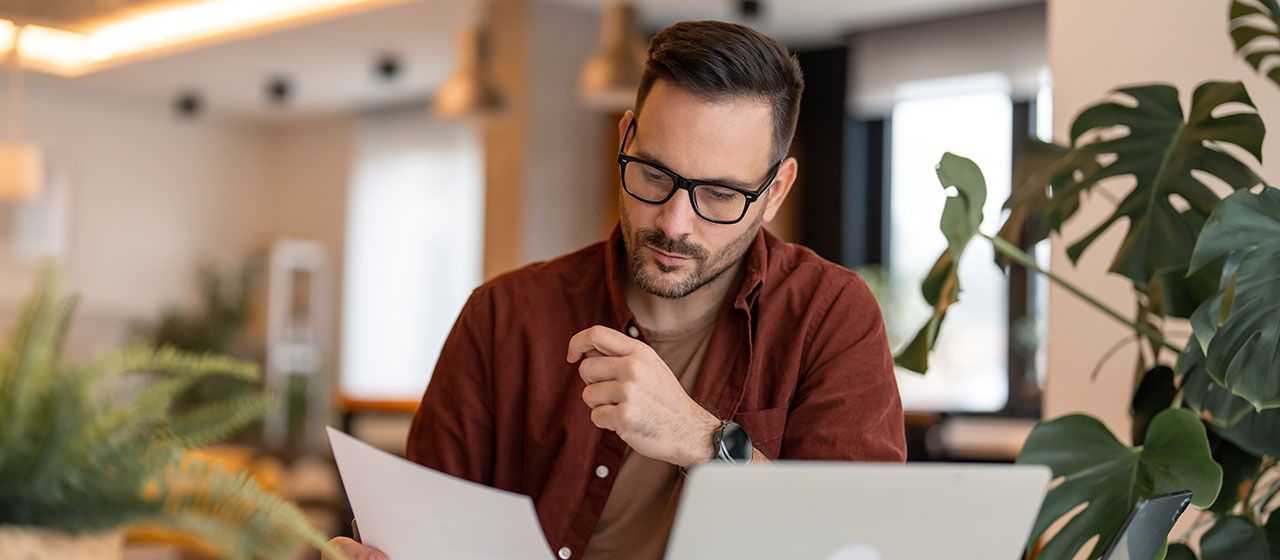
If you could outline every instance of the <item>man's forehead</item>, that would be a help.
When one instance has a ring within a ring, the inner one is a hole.
[[[740,99],[713,102],[702,99],[673,87],[664,89],[656,85],[637,117],[634,145],[642,154],[660,162],[682,173],[716,173],[720,175],[733,171],[733,177],[746,181],[757,181],[759,177],[749,176],[759,173],[773,163],[768,161],[772,146],[772,118],[769,106],[760,100]]]
[[[715,131],[726,128],[756,132],[763,129],[766,135],[770,135],[772,127],[772,108],[765,99],[754,97],[728,97],[721,99],[708,98],[673,85],[664,80],[659,80],[646,97],[642,111],[641,124],[661,124],[668,122],[678,123],[682,127],[696,131],[701,128]],[[662,121],[662,123],[647,123],[651,121]]]

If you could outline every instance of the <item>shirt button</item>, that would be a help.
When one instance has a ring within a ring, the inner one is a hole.
[[[627,331],[629,335],[633,338],[638,338],[640,334],[638,328],[634,325],[629,326]]]
[[[561,547],[558,551],[558,557],[563,560],[568,560],[571,556],[571,550],[567,547]]]
[[[609,474],[609,470],[607,466],[604,465],[600,465],[595,468],[595,473],[598,478],[606,478]]]

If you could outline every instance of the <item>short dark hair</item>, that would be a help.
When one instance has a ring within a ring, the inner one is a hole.
[[[687,21],[673,24],[652,37],[634,108],[638,115],[649,92],[658,79],[662,79],[683,90],[713,102],[741,99],[759,99],[771,105],[773,116],[773,148],[774,162],[786,155],[795,132],[804,84],[804,78],[797,58],[778,40],[745,26],[719,21]]]

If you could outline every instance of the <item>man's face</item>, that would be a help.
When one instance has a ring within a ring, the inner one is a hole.
[[[635,130],[626,145],[626,153],[661,165],[686,178],[758,188],[767,178],[772,165],[772,110],[764,100],[739,100],[711,103],[659,79],[647,95]],[[795,160],[789,159],[784,162],[766,196],[752,203],[742,220],[733,224],[716,224],[696,215],[686,190],[678,190],[662,205],[647,204],[622,192],[620,206],[621,228],[634,280],[645,292],[665,298],[682,298],[717,278],[739,261],[763,223],[772,220],[795,178]],[[629,111],[619,124],[620,141],[634,115]]]

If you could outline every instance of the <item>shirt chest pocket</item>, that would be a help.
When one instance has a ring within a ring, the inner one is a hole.
[[[733,419],[742,426],[750,437],[755,448],[761,451],[770,459],[777,459],[787,418],[788,408],[786,406],[755,411],[741,411],[735,414]]]

